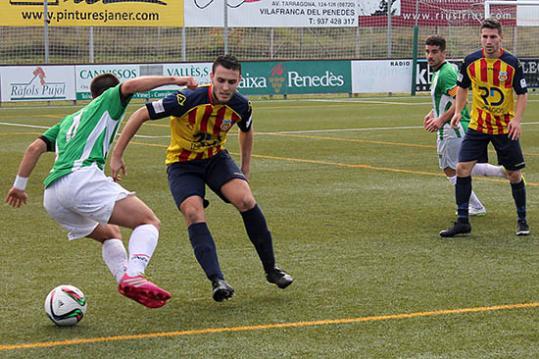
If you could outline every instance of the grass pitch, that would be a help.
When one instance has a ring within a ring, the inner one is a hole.
[[[207,215],[225,275],[237,294],[230,302],[216,303],[211,298],[211,288],[193,256],[183,221],[168,191],[164,163],[169,130],[167,119],[145,124],[126,152],[128,174],[122,185],[138,194],[161,217],[162,229],[159,244],[147,272],[152,279],[173,293],[173,300],[162,309],[150,310],[118,294],[113,280],[102,260],[100,246],[92,240],[67,241],[64,231],[42,209],[42,181],[52,164],[53,154],[44,155],[28,183],[29,203],[20,210],[2,205],[1,246],[0,357],[84,357],[101,358],[200,357],[463,358],[536,358],[539,351],[539,244],[536,233],[539,229],[539,97],[531,95],[524,121],[522,143],[527,165],[528,215],[532,236],[515,237],[516,216],[509,184],[498,179],[474,178],[474,189],[487,208],[487,216],[472,219],[473,232],[470,237],[442,241],[437,234],[454,220],[454,191],[437,166],[434,135],[422,130],[422,120],[430,105],[429,97],[387,97],[344,99],[261,101],[254,103],[255,144],[250,183],[272,230],[278,263],[295,277],[295,284],[283,291],[267,283],[255,252],[247,238],[239,214],[211,193]],[[39,133],[76,108],[68,106],[36,107],[0,107],[1,186],[4,194],[10,188],[24,149]],[[73,328],[57,328],[47,319],[43,310],[44,297],[54,286],[69,283],[84,290],[90,306],[83,321]],[[230,133],[228,148],[238,159],[236,134]],[[142,105],[131,104],[128,114]]]

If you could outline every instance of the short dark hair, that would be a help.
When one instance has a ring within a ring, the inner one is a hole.
[[[105,73],[107,74],[102,74],[95,77],[92,81],[90,87],[92,98],[95,98],[99,96],[108,89],[115,86],[119,84],[120,82],[117,77],[109,73]]]
[[[498,30],[498,34],[501,35],[502,33],[502,27],[500,23],[497,19],[493,18],[486,18],[481,24],[480,31],[485,28],[492,29],[496,29]]]
[[[216,67],[219,65],[227,69],[233,70],[237,70],[241,73],[241,64],[235,56],[226,54],[228,55],[222,55],[217,57],[212,66],[212,72],[215,72]]]
[[[441,51],[445,51],[446,47],[446,42],[445,38],[439,35],[430,35],[425,41],[425,45],[436,46],[438,46],[439,47]]]

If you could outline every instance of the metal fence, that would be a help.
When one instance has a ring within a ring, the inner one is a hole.
[[[228,51],[242,60],[295,59],[363,59],[412,58],[413,27],[394,26],[390,27],[373,27],[341,28],[228,28],[226,42],[224,28],[219,28],[91,27],[49,27],[46,42],[43,27],[0,27],[0,64],[34,64],[38,63],[61,64],[86,63],[143,63],[212,61],[216,55],[224,53],[226,45]],[[478,27],[462,26],[421,26],[419,30],[419,46],[420,52],[423,39],[434,32],[447,37],[449,56],[459,58],[480,47]],[[512,28],[504,28],[504,47],[522,57],[537,56],[539,28],[535,27]]]

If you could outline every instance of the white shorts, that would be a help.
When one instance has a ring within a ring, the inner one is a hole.
[[[66,229],[70,240],[81,238],[88,235],[100,224],[107,224],[112,214],[115,202],[134,194],[113,181],[111,177],[106,177],[102,170],[95,166],[84,167],[55,181],[52,185],[45,189],[44,196],[44,206],[50,216]]]
[[[442,140],[437,139],[437,150],[439,161],[439,166],[442,170],[446,168],[456,169],[458,161],[460,148],[463,138],[461,137],[449,137]]]

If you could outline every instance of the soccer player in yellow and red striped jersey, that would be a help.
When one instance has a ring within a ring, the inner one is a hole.
[[[289,274],[276,266],[271,235],[264,216],[257,204],[247,181],[250,169],[250,161],[253,143],[252,110],[250,102],[236,90],[241,80],[241,65],[236,58],[230,55],[218,56],[213,64],[210,76],[211,85],[179,91],[160,100],[148,104],[135,112],[130,118],[122,133],[112,154],[110,166],[113,178],[117,179],[126,171],[122,156],[129,141],[145,121],[169,117],[171,129],[171,140],[167,150],[166,164],[170,189],[177,206],[182,213],[188,227],[189,237],[197,260],[212,284],[212,295],[214,300],[222,301],[233,296],[234,290],[225,280],[219,264],[215,244],[206,222],[204,209],[208,203],[205,197],[205,185],[226,202],[232,203],[240,212],[249,238],[255,247],[263,266],[268,281],[283,289],[292,283],[293,279]],[[235,123],[240,128],[239,137],[241,164],[241,170],[234,162],[225,147],[228,132]]]
[[[499,163],[505,167],[512,191],[517,213],[517,235],[526,235],[530,233],[526,215],[526,194],[525,185],[521,172],[525,164],[519,141],[521,134],[521,122],[527,101],[527,87],[521,64],[516,57],[501,47],[502,37],[502,27],[496,19],[485,19],[480,28],[482,49],[467,56],[464,60],[457,83],[456,108],[450,124],[455,128],[461,120],[461,111],[466,104],[468,89],[472,88],[471,121],[461,146],[457,168],[457,180],[455,193],[458,210],[457,222],[451,227],[440,232],[441,237],[451,237],[472,232],[468,217],[468,204],[472,188],[471,171],[486,149],[489,143],[493,144],[497,154]]]

